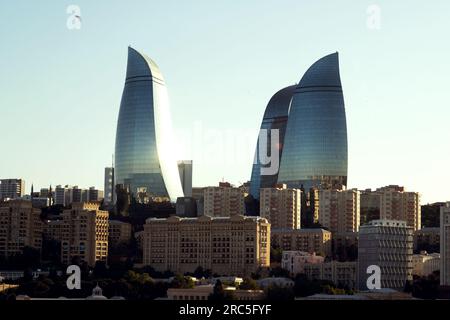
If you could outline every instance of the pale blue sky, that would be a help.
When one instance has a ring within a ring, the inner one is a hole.
[[[124,81],[128,44],[144,52],[156,61],[166,79],[170,97],[173,124],[183,148],[179,149],[180,157],[194,159],[194,186],[213,185],[223,178],[235,184],[249,179],[258,130],[267,101],[278,89],[297,82],[311,64],[324,55],[338,51],[347,113],[349,141],[349,187],[372,188],[389,184],[399,184],[422,193],[423,202],[450,200],[450,161],[449,60],[450,2],[446,1],[271,1],[257,0],[235,1],[128,1],[96,0],[12,1],[0,0],[0,111],[1,127],[0,178],[21,177],[26,180],[28,192],[32,182],[38,187],[60,184],[103,187],[103,168],[110,164],[114,146],[116,123]],[[220,134],[247,137],[233,142],[242,144],[233,161],[222,161],[222,143],[210,140]],[[82,26],[80,30],[68,30],[66,7],[75,3],[81,8]],[[367,27],[367,7],[374,3],[381,9],[381,29],[375,30]],[[205,148],[195,147],[191,149],[185,143],[189,136],[196,137],[201,136]]]

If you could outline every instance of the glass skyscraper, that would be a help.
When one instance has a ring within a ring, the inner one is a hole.
[[[294,85],[285,88],[277,92],[270,100],[266,108],[261,126],[261,130],[267,130],[267,144],[266,151],[271,150],[271,129],[279,129],[279,141],[273,141],[278,145],[279,156],[278,163],[280,163],[283,149],[283,144],[288,118],[289,110],[293,94],[295,90],[296,86]],[[261,175],[261,167],[267,167],[271,165],[262,165],[258,157],[260,140],[258,138],[258,143],[256,149],[255,159],[257,160],[253,165],[251,177],[250,189],[250,193],[255,199],[259,199],[259,192],[260,188],[270,188],[277,184],[278,176],[278,171],[272,175]]]
[[[283,98],[278,98],[282,103],[268,104],[261,129],[266,129],[272,126],[270,115],[273,109],[287,117],[287,121],[280,126],[280,165],[278,175],[266,176],[260,174],[260,163],[254,164],[251,180],[251,193],[254,198],[259,198],[259,187],[272,187],[277,183],[283,183],[292,188],[302,188],[308,190],[313,187],[322,188],[340,188],[347,185],[347,161],[348,153],[346,119],[342,87],[340,79],[338,53],[333,53],[315,62],[307,71],[297,85],[282,90],[273,97],[271,101],[284,91]]]
[[[173,152],[174,148],[169,107],[168,94],[163,77],[157,65],[148,57],[129,47],[128,52],[128,61],[125,85],[123,92],[117,126],[115,152],[115,183],[128,189],[136,199],[141,198],[143,194],[145,199],[160,198],[175,202],[177,197],[184,196],[180,179],[177,163]]]

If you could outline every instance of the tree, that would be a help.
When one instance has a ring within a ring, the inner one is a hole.
[[[281,263],[282,257],[282,249],[278,247],[272,247],[270,251],[270,261],[273,262]]]
[[[184,275],[179,275],[176,275],[172,281],[170,286],[173,288],[183,288],[185,289],[194,288],[194,283],[192,279],[188,277],[183,276]]]
[[[94,277],[97,278],[107,278],[108,276],[108,270],[105,262],[103,261],[96,261],[93,271]]]
[[[241,284],[240,283],[239,289],[246,290],[255,290],[259,289],[259,288],[255,280],[251,278],[245,278]]]
[[[267,291],[267,300],[274,301],[283,301],[294,300],[295,297],[293,288],[288,287],[284,287],[277,285],[273,284],[275,285],[270,286]]]
[[[217,280],[215,284],[213,289],[213,293],[209,295],[208,300],[215,301],[222,301],[233,300],[233,294],[230,292],[226,292],[224,289],[222,282],[219,280]]]

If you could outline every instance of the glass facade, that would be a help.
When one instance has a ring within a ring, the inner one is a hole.
[[[261,130],[267,130],[267,144],[266,151],[271,150],[271,129],[278,129],[279,135],[278,147],[279,153],[279,159],[278,163],[280,163],[283,149],[283,144],[288,118],[289,110],[293,94],[295,90],[296,86],[294,85],[285,88],[277,92],[270,100],[266,108],[261,126]],[[255,155],[255,162],[252,169],[250,189],[250,193],[255,199],[259,199],[259,194],[260,188],[274,187],[277,183],[278,177],[278,173],[271,175],[261,175],[261,167],[268,167],[269,165],[262,164],[258,156],[259,152],[259,138]]]
[[[129,47],[128,52],[128,61],[125,86],[123,92],[117,126],[115,152],[115,182],[128,188],[133,195],[144,194],[148,197],[168,198],[174,203],[177,197],[183,197],[183,193],[176,160],[172,153],[174,148],[170,118],[168,94],[163,77],[157,65],[148,57]]]
[[[286,131],[283,151],[278,178],[278,183],[285,183],[290,187],[299,188],[303,185],[306,190],[312,187],[327,188],[340,188],[347,185],[347,159],[348,155],[346,118],[342,87],[340,79],[338,52],[324,57],[312,65],[305,74],[296,88],[292,98]]]

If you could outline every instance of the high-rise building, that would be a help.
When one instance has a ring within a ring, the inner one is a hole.
[[[268,168],[272,165],[280,164],[283,148],[283,143],[285,135],[290,105],[296,86],[294,85],[285,88],[277,92],[270,100],[265,111],[261,126],[261,134],[265,135],[267,143],[263,145],[263,141],[258,138],[258,143],[256,149],[255,157],[251,175],[250,192],[254,199],[259,199],[260,193],[260,188],[273,188],[277,184],[278,178],[278,167],[274,174],[263,173],[264,168]],[[262,161],[260,154],[261,152],[266,157],[271,149],[272,141],[272,133],[278,134],[278,141],[275,141],[276,136],[273,137],[274,141],[273,142],[274,146],[277,146],[278,156],[275,163],[269,163],[269,161]]]
[[[298,189],[290,189],[285,186],[287,185],[277,185],[277,188],[260,188],[260,216],[268,219],[273,229],[300,229],[301,217],[301,191]]]
[[[450,286],[450,201],[440,208],[440,256],[441,260],[440,273],[440,282],[441,286]]]
[[[197,200],[192,197],[181,197],[177,199],[176,206],[176,215],[182,217],[196,217],[198,216],[197,209]]]
[[[359,191],[352,189],[348,190],[319,190],[319,223],[333,233],[333,235],[338,234],[343,234],[347,233],[358,232],[360,220],[360,195]]]
[[[57,185],[55,189],[55,202],[54,200],[55,205],[57,205],[68,206],[71,202],[71,194],[70,189],[72,189],[73,188],[67,185],[65,186]]]
[[[404,187],[396,185],[391,185],[382,188],[378,188],[374,191],[368,189],[361,192],[361,224],[375,220],[381,219],[406,221],[408,226],[413,227],[414,231],[421,229],[421,214],[420,195],[416,192],[406,192]]]
[[[378,188],[376,191],[381,194],[380,215],[381,219],[386,219],[406,221],[408,226],[412,227],[414,231],[421,228],[421,216],[420,195],[416,192],[406,192],[403,187],[397,186],[386,186],[388,187]]]
[[[123,92],[117,126],[115,152],[115,184],[125,186],[138,201],[151,201],[153,197],[169,199],[174,203],[178,197],[184,196],[176,161],[173,156],[174,144],[171,128],[171,121],[169,111],[169,101],[164,79],[156,63],[145,55],[129,47],[128,52],[128,61],[125,86]]]
[[[152,267],[158,271],[170,270],[177,273],[193,272],[199,266],[221,275],[247,276],[260,268],[269,267],[270,263],[270,225],[266,219],[258,217],[247,217],[238,215],[230,217],[217,217],[203,216],[196,218],[182,218],[175,216],[166,219],[148,218],[144,227],[144,264]]]
[[[227,217],[235,215],[239,215],[244,214],[245,210],[244,198],[244,192],[241,188],[237,188],[232,186],[228,183],[220,183],[219,186],[213,186],[204,188],[203,193],[203,215],[206,215],[220,217]]]
[[[25,193],[25,181],[22,179],[0,179],[0,200],[3,199],[15,199],[23,197]]]
[[[0,203],[0,256],[7,257],[16,254],[21,254],[24,247],[32,247],[40,250],[42,245],[43,224],[40,218],[41,210],[33,207],[32,202],[18,199]]]
[[[115,193],[114,172],[114,168],[112,167],[106,167],[104,173],[104,200],[105,204],[114,204],[115,202]]]
[[[284,88],[275,94],[269,102],[264,115],[252,170],[250,194],[257,199],[259,195],[259,188],[268,188],[273,187],[278,183],[285,183],[290,188],[303,188],[309,191],[311,187],[339,189],[347,185],[347,135],[345,109],[339,70],[338,52],[324,57],[313,64],[306,72],[298,84]],[[278,159],[274,159],[269,163],[266,155],[278,150]],[[278,165],[279,169],[274,172],[265,170],[274,165]]]
[[[339,189],[347,185],[347,133],[344,100],[339,71],[338,53],[336,52],[322,58],[313,64],[306,72],[296,87],[291,101],[278,177],[278,183],[285,183],[291,188],[299,188],[303,186],[307,191],[312,187]]]
[[[434,227],[432,228],[423,228],[414,232],[414,252],[426,251],[429,253],[433,253],[440,252],[440,227]]]
[[[413,231],[413,228],[407,225],[405,221],[391,220],[374,220],[366,224],[361,226],[359,233],[358,254],[359,276],[359,288],[362,290],[367,290],[367,280],[370,275],[367,272],[368,267],[374,265],[379,267],[381,271],[380,279],[381,281],[381,288],[387,288],[403,290],[406,283],[412,280]]]
[[[187,198],[192,196],[192,183],[193,167],[192,160],[180,160],[182,161],[178,161],[178,168],[181,182],[184,194]]]
[[[62,215],[62,221],[50,221],[47,226],[47,234],[52,235],[61,242],[61,259],[63,264],[71,264],[73,258],[77,257],[82,261],[86,262],[90,266],[94,266],[96,261],[107,261],[108,247],[109,225],[108,221],[109,213],[106,211],[99,210],[99,203],[84,203],[72,203],[71,208],[63,211]]]

